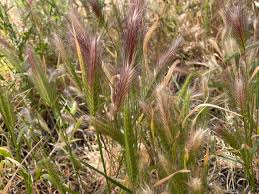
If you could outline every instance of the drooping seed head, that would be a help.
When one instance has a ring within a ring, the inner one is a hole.
[[[179,47],[184,41],[183,37],[178,37],[177,39],[173,41],[167,51],[164,53],[162,55],[159,59],[157,65],[157,71],[163,67],[163,66],[167,65],[172,62],[175,58],[176,52]]]

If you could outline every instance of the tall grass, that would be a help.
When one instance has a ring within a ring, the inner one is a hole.
[[[195,5],[192,1],[186,4],[176,0],[173,15],[167,7],[156,14],[145,0],[114,1],[108,2],[100,0],[62,1],[25,1],[17,0],[14,6],[19,9],[21,26],[12,21],[8,6],[0,5],[1,52],[3,60],[9,65],[9,78],[5,74],[1,80],[0,93],[0,112],[1,116],[0,141],[0,168],[4,172],[12,172],[0,176],[0,192],[35,193],[39,191],[66,193],[94,193],[89,188],[89,183],[99,186],[97,193],[142,193],[146,190],[151,193],[210,193],[212,188],[210,176],[213,157],[227,157],[219,152],[212,138],[220,138],[227,144],[235,162],[241,164],[248,187],[244,191],[257,192],[257,174],[256,161],[258,157],[258,117],[259,97],[258,93],[257,36],[258,25],[254,24],[254,36],[250,35],[248,16],[244,4],[233,5],[223,10],[223,16],[226,27],[222,45],[229,45],[230,39],[233,47],[218,46],[216,41],[205,39],[213,35],[213,1],[204,1],[201,10],[205,15],[201,17],[202,40],[212,44],[218,53],[214,63],[222,63],[224,78],[212,74],[213,70],[205,71],[196,65],[210,66],[201,62],[192,62],[188,33],[177,33],[183,19],[188,18],[184,11]],[[215,137],[211,128],[216,117],[221,125]],[[95,151],[90,144],[91,133],[94,133]],[[227,113],[232,116],[232,123],[228,123],[224,120]],[[204,60],[208,58],[208,51],[203,47]],[[224,97],[223,103],[217,104],[218,100]],[[166,23],[169,18],[174,18],[173,22]],[[203,42],[194,49],[201,49]],[[150,19],[153,13],[156,20]],[[203,57],[194,54],[199,60]],[[214,115],[215,111],[219,111],[218,116]],[[94,161],[95,155],[99,161]],[[15,182],[20,184],[15,188]],[[212,87],[217,87],[215,92]]]
[[[229,67],[227,67],[227,75],[228,79],[225,80],[225,86],[227,90],[231,110],[241,115],[234,118],[234,126],[228,126],[224,129],[219,130],[219,133],[229,145],[233,148],[232,153],[236,156],[238,161],[244,166],[245,174],[254,193],[256,190],[256,179],[254,170],[256,168],[253,163],[254,159],[257,158],[257,145],[256,132],[258,124],[257,114],[258,110],[257,101],[257,82],[253,75],[256,67],[257,67],[257,61],[254,57],[257,49],[252,46],[257,40],[252,38],[250,44],[248,41],[249,37],[247,12],[246,11],[245,5],[241,4],[230,6],[225,12],[226,23],[229,27],[232,37],[236,40],[237,46],[236,55],[233,57],[237,63],[232,65],[229,61]]]

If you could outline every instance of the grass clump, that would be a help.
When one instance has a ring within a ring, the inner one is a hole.
[[[13,6],[19,9],[19,22],[13,20],[8,6],[1,4],[0,8],[1,50],[2,64],[7,64],[9,69],[1,78],[0,109],[1,116],[0,141],[0,189],[2,193],[111,193],[212,193],[245,192],[257,193],[258,189],[258,102],[257,27],[256,19],[253,32],[249,15],[254,15],[251,4],[232,3],[227,7],[223,7],[218,2],[207,0],[203,2],[189,1],[147,2],[143,0],[115,1],[90,0],[72,1],[26,1],[16,0]],[[223,23],[219,14],[215,9],[222,10]],[[163,4],[162,10],[157,10],[157,4]],[[237,168],[241,171],[240,175],[236,174]],[[234,185],[231,190],[229,184]]]

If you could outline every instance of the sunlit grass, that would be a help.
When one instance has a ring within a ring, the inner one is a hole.
[[[258,53],[259,27],[257,19],[257,8],[250,1],[247,4],[209,0],[203,1],[185,0],[152,1],[136,0],[121,1],[87,0],[70,1],[53,0],[43,1],[39,0],[31,1],[15,0],[12,6],[3,2],[0,6],[0,84],[0,192],[4,194],[11,193],[39,193],[160,193],[164,192],[181,194],[190,193],[198,194],[209,193],[258,193],[258,152],[259,100]]]

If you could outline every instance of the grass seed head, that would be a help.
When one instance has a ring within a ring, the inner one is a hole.
[[[244,77],[240,74],[242,73],[238,73],[235,79],[234,83],[234,87],[235,99],[237,103],[237,105],[241,108],[243,108],[246,100],[246,95],[245,82]]]
[[[122,55],[123,61],[129,64],[132,64],[136,56],[137,52],[138,46],[143,37],[144,26],[143,25],[143,18],[144,14],[143,10],[144,6],[144,1],[142,0],[130,0],[129,3],[127,12],[123,20],[123,27],[121,39],[122,39]]]
[[[186,144],[186,150],[189,154],[192,151],[197,151],[200,147],[204,141],[207,130],[199,129],[197,130],[191,134],[190,135],[188,140]]]
[[[247,38],[246,34],[247,32],[248,27],[247,18],[247,14],[244,5],[243,6],[240,2],[239,4],[231,6],[231,7],[224,11],[224,13],[227,24],[230,28],[234,36],[238,42],[244,46],[245,43]]]
[[[110,113],[113,117],[122,105],[124,98],[127,96],[132,80],[134,76],[134,70],[131,66],[127,65],[126,65],[122,67],[119,76],[118,74],[118,79],[116,83],[115,84],[112,96],[112,105],[109,115]]]
[[[102,19],[103,17],[103,12],[102,14],[103,10],[103,6],[101,0],[88,0],[90,6],[93,12],[98,19]]]
[[[100,41],[100,37],[96,35],[94,35],[88,32],[80,20],[75,10],[71,10],[69,14],[69,22],[70,20],[69,32],[70,40],[72,44],[75,48],[75,43],[74,39],[76,38],[77,41],[80,47],[80,50],[82,54],[85,65],[87,65],[87,79],[90,88],[92,89],[93,87],[96,74],[97,70],[101,67],[100,56],[101,50],[100,52],[100,47],[99,43]]]
[[[188,185],[192,193],[198,194],[202,193],[202,182],[200,178],[194,177],[195,178],[191,178],[188,183]]]
[[[36,63],[34,55],[32,48],[28,47],[26,50],[27,61],[31,66],[32,71],[35,71],[36,67]]]
[[[68,15],[68,17],[69,23],[67,27],[68,29],[68,35],[71,45],[74,45],[75,43],[75,38],[76,38],[79,44],[82,54],[84,58],[84,62],[86,62],[89,57],[91,40],[90,39],[90,35],[88,31],[87,31],[85,27],[80,20],[80,19],[76,10],[72,9],[71,9]],[[74,30],[75,34],[73,32]],[[75,36],[77,37],[74,37]]]
[[[93,37],[90,37],[90,47],[89,52],[88,67],[88,83],[91,89],[92,88],[93,88],[95,78],[97,70],[100,68],[100,63],[101,65],[100,58],[100,48],[99,43],[100,37],[95,36],[91,36]]]
[[[147,185],[144,186],[139,189],[139,191],[137,191],[137,194],[155,194],[155,192]]]
[[[184,41],[185,40],[181,37],[178,37],[177,39],[173,41],[167,51],[159,58],[157,66],[158,71],[164,66],[169,64],[170,63],[174,60],[175,60],[175,58],[176,52],[179,47],[180,46],[181,46]]]

